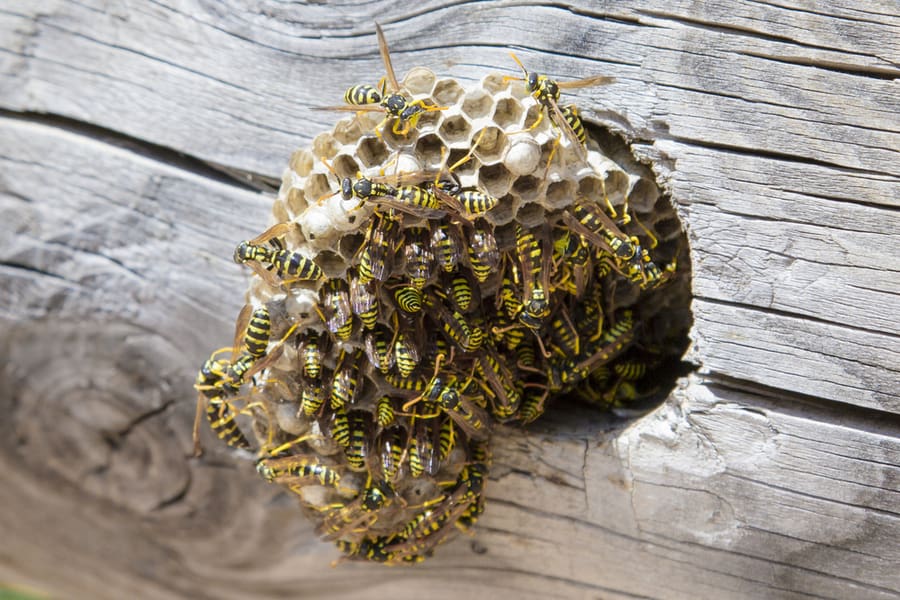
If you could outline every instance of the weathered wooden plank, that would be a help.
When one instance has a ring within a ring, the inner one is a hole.
[[[374,594],[419,599],[424,589],[442,596],[555,597],[898,597],[898,422],[898,370],[896,208],[900,203],[897,166],[898,17],[892,3],[806,5],[750,3],[587,3],[571,7],[419,4],[408,15],[384,2],[341,11],[329,6],[178,2],[123,6],[50,0],[0,8],[0,108],[64,115],[241,170],[277,177],[291,152],[333,119],[308,108],[335,100],[344,88],[382,73],[370,28],[375,17],[385,24],[400,70],[421,63],[470,81],[499,68],[513,70],[505,48],[513,45],[528,65],[565,77],[601,71],[618,76],[617,86],[575,95],[586,113],[641,139],[640,151],[661,158],[657,171],[671,189],[692,234],[696,357],[711,381],[761,382],[775,401],[735,392],[695,379],[664,407],[625,429],[576,408],[532,432],[507,431],[498,439],[488,507],[475,539],[454,542],[421,568],[388,570],[368,564],[323,569],[337,553],[317,540],[290,500],[259,483],[249,462],[219,453],[188,461],[192,375],[212,346],[225,345],[247,276],[229,260],[234,242],[265,227],[269,200],[180,167],[25,119],[0,118],[0,380],[0,467],[6,475],[0,531],[12,543],[0,548],[0,580],[27,581],[66,597],[228,598]],[[808,403],[782,398],[778,389],[821,397]]]
[[[74,420],[71,393],[52,405],[44,402],[38,369],[3,382],[16,384],[15,402],[4,396],[4,470],[8,475],[0,527],[8,539],[20,540],[13,554],[0,550],[0,575],[18,581],[23,575],[69,597],[191,597],[196,598],[283,597],[285,593],[350,598],[362,587],[399,598],[416,598],[426,586],[444,598],[460,594],[534,598],[740,596],[892,598],[900,592],[895,539],[900,529],[897,424],[870,416],[758,398],[693,382],[668,405],[626,429],[613,429],[609,420],[575,406],[532,433],[509,429],[498,433],[487,509],[474,540],[458,539],[420,569],[398,570],[363,564],[323,570],[335,552],[317,541],[290,499],[256,480],[251,462],[225,458],[190,463],[172,443],[168,419],[146,418],[131,426],[106,453],[109,463],[89,464],[87,430],[46,441],[40,428],[63,416]],[[19,365],[31,366],[43,359],[56,366],[83,329],[54,325],[50,327],[21,326],[11,340],[31,339],[32,345],[16,344],[4,351]],[[157,490],[175,479],[175,495],[149,501],[136,491]],[[113,573],[99,589],[91,577],[99,565]],[[108,369],[119,377],[131,361]],[[112,394],[116,386],[94,390],[94,394]]]
[[[8,11],[0,23],[7,46],[0,103],[10,109],[45,111],[83,120],[184,151],[207,160],[272,175],[279,172],[285,157],[297,144],[308,140],[331,119],[308,108],[334,102],[348,85],[377,78],[381,71],[369,25],[375,17],[384,21],[396,49],[398,67],[455,64],[452,73],[463,79],[481,78],[486,69],[514,68],[502,48],[485,45],[485,39],[502,39],[504,44],[557,54],[551,59],[523,52],[523,58],[555,75],[570,76],[602,70],[618,77],[620,83],[602,92],[588,90],[576,95],[587,112],[625,125],[642,135],[789,155],[865,171],[895,172],[898,133],[892,119],[899,105],[891,78],[896,76],[895,17],[887,13],[883,22],[809,13],[802,19],[794,9],[727,3],[698,16],[682,6],[662,13],[650,3],[623,10],[615,6],[598,13],[593,5],[573,10],[547,6],[513,7],[490,3],[478,5],[475,20],[467,7],[441,7],[439,18],[424,5],[415,15],[405,15],[378,3],[344,15],[332,11],[276,7],[260,12],[237,3],[221,10],[191,1],[128,6],[105,12],[98,3],[42,2]],[[826,37],[818,45],[792,39],[805,26]],[[879,39],[877,54],[853,51],[854,42]],[[818,68],[844,61],[858,70],[850,73]],[[703,26],[721,15],[729,15],[724,27]],[[789,23],[791,36],[779,31]]]
[[[0,288],[0,304],[8,319],[126,320],[177,343],[181,351],[195,358],[208,350],[213,339],[228,344],[229,321],[238,313],[248,274],[230,260],[237,240],[254,236],[267,222],[271,201],[261,195],[216,182],[76,134],[25,121],[2,119],[0,142],[4,175],[0,209],[3,233],[0,254],[6,284]]]
[[[896,413],[900,412],[900,340],[893,336],[774,313],[754,311],[741,307],[697,299],[693,304],[695,319],[693,335],[697,349],[695,355],[705,372],[725,375],[805,394]]]

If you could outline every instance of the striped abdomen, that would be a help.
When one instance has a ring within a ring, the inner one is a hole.
[[[353,86],[345,92],[344,99],[347,104],[355,105],[359,106],[363,105],[376,104],[381,102],[382,98],[381,94],[378,89],[373,86],[366,84]]]

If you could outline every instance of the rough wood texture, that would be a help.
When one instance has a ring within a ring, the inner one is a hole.
[[[405,13],[386,2],[337,7],[266,3],[46,1],[0,4],[0,353],[1,499],[0,581],[28,583],[54,596],[70,598],[246,598],[391,596],[566,598],[701,597],[900,597],[900,438],[900,250],[900,124],[900,17],[895,3],[607,2],[571,6],[419,3]],[[356,564],[329,571],[334,550],[316,539],[289,499],[261,484],[249,463],[224,453],[189,461],[193,373],[212,347],[226,345],[248,275],[230,261],[234,243],[266,227],[271,200],[207,168],[210,163],[259,181],[277,180],[293,149],[305,145],[335,117],[308,109],[335,102],[349,84],[376,80],[381,71],[371,21],[383,23],[400,71],[419,63],[466,81],[514,66],[505,51],[512,46],[528,65],[562,78],[601,72],[616,76],[617,85],[575,96],[587,118],[628,135],[672,194],[691,236],[695,296],[692,359],[700,366],[659,409],[627,425],[575,409],[527,432],[512,429],[499,437],[487,511],[473,540],[456,540],[423,566],[408,570]]]

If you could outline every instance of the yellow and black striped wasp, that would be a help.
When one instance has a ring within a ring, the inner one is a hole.
[[[246,304],[237,319],[233,346],[216,351],[201,367],[194,386],[198,392],[197,405],[193,430],[194,454],[198,457],[202,451],[199,439],[199,424],[204,408],[212,430],[230,446],[238,448],[249,448],[250,444],[236,424],[231,399],[236,396],[247,379],[266,368],[281,356],[284,341],[294,332],[296,325],[291,326],[272,351],[267,353],[271,331],[271,321],[268,309],[265,305],[253,309],[252,305]],[[231,352],[230,360],[215,359],[216,356],[227,351]],[[243,410],[247,410],[252,405],[246,405]]]
[[[485,334],[477,319],[465,315],[456,310],[452,310],[444,304],[449,301],[445,294],[439,290],[435,289],[425,296],[425,304],[439,321],[446,336],[465,352],[475,352],[484,342]]]
[[[460,429],[473,439],[480,440],[486,439],[489,434],[490,421],[486,412],[478,406],[475,397],[464,397],[460,392],[459,381],[455,375],[441,374],[440,369],[444,356],[439,354],[435,364],[434,373],[422,393],[403,404],[403,411],[408,413],[410,408],[419,402],[423,402],[430,406],[437,406],[452,419]],[[431,418],[438,416],[432,413]],[[450,361],[452,363],[452,351]],[[419,416],[426,418],[423,414]]]
[[[604,332],[598,341],[600,345],[591,345],[584,353],[590,353],[588,357],[578,363],[578,369],[592,369],[596,366],[606,364],[615,358],[628,348],[635,339],[637,324],[632,310],[624,309],[614,325]]]
[[[391,211],[385,212],[375,211],[366,234],[365,240],[361,245],[357,254],[359,258],[358,271],[360,282],[364,284],[374,280],[383,281],[389,277],[393,268],[394,258],[403,241],[400,220],[395,217]]]
[[[482,220],[473,224],[467,231],[467,252],[469,265],[478,283],[485,283],[500,264],[500,255],[498,245],[493,232],[493,227]]]
[[[382,428],[386,428],[393,424],[396,418],[396,413],[392,397],[388,395],[382,395],[375,401],[375,420],[377,425]]]
[[[379,511],[388,506],[396,499],[400,499],[390,482],[383,479],[377,479],[373,480],[370,474],[366,485],[357,497],[349,503],[330,508],[317,532],[324,540],[335,540],[346,536],[358,531],[363,531],[369,528],[377,519]]]
[[[365,350],[370,363],[384,375],[388,374],[395,364],[394,345],[395,340],[389,329],[385,325],[380,324],[364,336]]]
[[[422,100],[410,100],[400,92],[401,87],[394,72],[387,43],[380,25],[375,24],[379,48],[385,68],[386,74],[381,83],[381,89],[366,84],[354,86],[348,89],[344,96],[346,106],[333,106],[317,108],[316,110],[331,110],[350,111],[359,113],[371,111],[385,113],[385,117],[375,128],[376,135],[380,138],[382,129],[390,119],[395,119],[391,130],[395,135],[404,136],[415,126],[422,115],[428,112],[445,110],[449,107],[431,105]]]
[[[543,349],[543,344],[539,333],[544,321],[550,314],[550,265],[552,253],[549,243],[549,235],[546,224],[541,228],[540,240],[533,232],[517,224],[516,229],[516,250],[520,262],[523,287],[521,309],[516,316],[519,322],[535,332]],[[549,356],[544,349],[543,354]]]
[[[418,478],[425,474],[432,476],[436,474],[441,465],[438,444],[439,430],[434,426],[433,419],[425,417],[414,420],[412,434],[409,441],[408,458],[409,474],[414,478]]]
[[[370,331],[375,328],[379,317],[379,310],[380,304],[375,290],[371,281],[362,281],[361,277],[358,273],[358,269],[351,269],[348,275],[350,282],[350,290],[349,294],[352,311],[360,320],[366,330]]]
[[[350,442],[344,449],[344,451],[348,466],[352,471],[363,472],[367,470],[367,460],[371,453],[371,438],[373,431],[373,424],[372,415],[369,411],[361,410],[354,410],[349,412],[347,416],[349,423]]]
[[[453,532],[460,518],[467,514],[481,514],[478,509],[473,510],[472,506],[483,502],[484,481],[487,474],[487,463],[475,462],[463,466],[453,486],[439,503],[428,507],[417,514],[394,536],[381,548],[387,562],[395,564],[402,561],[415,561],[421,557],[429,555],[436,546],[446,541]]]
[[[582,297],[592,274],[592,265],[593,253],[587,239],[581,234],[564,227],[558,227],[554,229],[553,250],[552,257],[554,278],[552,285],[553,289],[561,289],[578,298]]]
[[[427,184],[428,189],[432,191],[438,199],[465,221],[472,221],[483,216],[498,204],[499,200],[493,196],[479,189],[467,190],[463,188],[453,175],[453,171],[470,160],[481,142],[488,128],[484,128],[480,133],[467,153],[450,167],[442,166],[431,183]],[[442,165],[445,165],[445,149],[442,147]],[[445,171],[450,175],[450,179],[442,177]]]
[[[321,301],[315,308],[324,324],[337,340],[345,341],[349,339],[353,330],[353,314],[350,299],[350,289],[346,280],[341,278],[328,279],[319,291]]]
[[[234,261],[239,264],[247,264],[267,283],[276,287],[280,284],[289,284],[299,281],[316,281],[324,278],[324,272],[314,261],[297,252],[288,251],[285,247],[283,238],[289,231],[291,223],[280,223],[273,226],[254,239],[240,242],[234,253]]]
[[[422,227],[413,227],[405,230],[405,244],[403,249],[405,260],[405,273],[408,277],[410,287],[420,292],[425,288],[435,271],[435,259],[431,244],[429,229]]]
[[[324,156],[321,161],[337,179],[341,191],[326,194],[319,199],[319,203],[339,193],[344,201],[357,200],[356,209],[367,203],[384,206],[415,217],[432,218],[441,216],[447,212],[444,205],[430,189],[406,183],[412,174],[404,173],[392,176],[381,175],[368,177],[357,171],[355,178],[341,176]],[[386,183],[392,179],[396,181],[396,186]]]
[[[362,358],[362,351],[358,349],[352,350],[342,349],[335,368],[332,380],[330,403],[332,409],[349,406],[355,402],[360,384],[360,362]]]
[[[402,466],[407,455],[408,437],[406,427],[396,425],[382,430],[377,439],[376,446],[379,451],[377,469],[382,479],[391,483],[395,483],[400,475]]]
[[[336,466],[323,464],[318,457],[313,455],[295,454],[284,457],[263,457],[257,461],[256,468],[261,477],[268,482],[282,484],[288,487],[310,483],[335,488],[340,487],[341,475],[340,471]]]
[[[200,456],[202,449],[200,443],[199,423],[205,407],[206,416],[214,433],[228,445],[235,448],[244,449],[250,448],[250,443],[239,428],[235,420],[235,416],[226,393],[226,372],[230,363],[224,360],[218,360],[211,357],[204,363],[199,372],[194,386],[198,391],[197,407],[193,429],[194,456]]]
[[[499,420],[503,421],[513,416],[518,409],[522,399],[517,380],[502,358],[497,353],[491,343],[483,347],[478,351],[475,364],[475,372],[479,377],[480,385],[484,386],[492,405],[492,414]]]
[[[523,78],[505,76],[504,80],[525,81],[526,91],[540,104],[547,109],[550,118],[569,140],[582,160],[586,160],[587,156],[585,147],[583,127],[577,109],[568,105],[564,111],[558,104],[561,90],[598,86],[613,83],[616,79],[606,76],[595,76],[572,81],[558,82],[544,75],[528,71],[516,55],[511,52],[512,58],[523,71]],[[544,114],[542,110],[537,119],[526,131],[536,128],[543,118]]]

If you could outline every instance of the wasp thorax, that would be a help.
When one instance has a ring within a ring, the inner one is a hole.
[[[382,102],[383,105],[390,113],[399,115],[407,106],[407,101],[405,97],[400,94],[391,94],[384,98]]]

